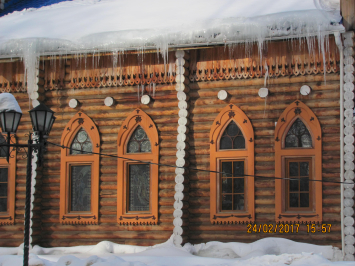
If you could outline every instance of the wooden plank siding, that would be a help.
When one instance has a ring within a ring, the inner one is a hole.
[[[189,110],[191,123],[189,125],[189,160],[191,168],[210,169],[210,129],[215,118],[224,107],[231,103],[239,107],[250,118],[255,134],[255,175],[268,178],[255,178],[255,202],[256,224],[275,224],[275,163],[274,136],[275,124],[284,110],[295,100],[300,100],[308,106],[317,116],[321,124],[323,141],[322,156],[322,178],[326,181],[339,181],[340,175],[339,116],[340,78],[338,73],[326,73],[326,84],[323,74],[311,74],[295,75],[292,71],[287,75],[271,76],[267,81],[266,86],[269,90],[269,96],[265,99],[258,97],[258,90],[264,86],[264,78],[236,78],[232,80],[217,77],[196,82],[194,75],[199,72],[197,65],[208,73],[212,66],[219,65],[223,68],[223,62],[219,62],[219,57],[206,56],[207,51],[198,50],[190,52],[190,66],[196,70],[190,69],[190,106]],[[277,234],[261,233],[247,233],[247,224],[238,224],[212,225],[210,219],[210,172],[191,171],[189,177],[188,242],[195,243],[213,241],[232,242],[230,241],[251,242],[266,237],[281,237],[303,242],[323,245],[328,244],[341,248],[340,203],[340,185],[332,183],[323,183],[323,223],[332,224],[331,232],[325,234],[318,232],[308,235],[306,225],[301,225],[298,233]],[[312,87],[311,95],[306,96],[300,95],[300,88],[303,84]],[[222,89],[227,91],[230,96],[226,101],[219,100],[216,95]],[[209,54],[218,54],[217,48]],[[272,58],[272,51],[267,55]],[[334,49],[329,53],[335,53]]]

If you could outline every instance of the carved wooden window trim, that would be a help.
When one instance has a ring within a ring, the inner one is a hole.
[[[212,224],[221,224],[234,223],[253,222],[255,219],[254,196],[254,131],[249,119],[241,109],[231,103],[221,111],[214,121],[210,133],[210,168],[211,172],[210,177],[210,220]],[[245,185],[245,209],[242,211],[222,211],[220,207],[220,174],[216,173],[221,171],[221,161],[225,161],[227,160],[244,161]],[[240,149],[225,150],[220,149],[220,139],[225,129],[231,121],[234,121],[242,132],[245,140],[245,149]]]
[[[298,100],[288,106],[279,118],[275,130],[275,177],[286,178],[286,161],[292,159],[300,159],[305,158],[311,161],[312,167],[309,171],[311,172],[311,179],[320,181],[316,182],[310,182],[311,194],[312,201],[311,203],[312,207],[308,208],[299,208],[287,209],[286,202],[286,180],[280,179],[275,179],[275,216],[276,222],[322,222],[322,182],[319,182],[322,180],[322,136],[320,124],[316,116],[308,106]],[[307,128],[312,138],[312,147],[308,148],[290,147],[285,148],[285,136],[297,118],[301,120]]]
[[[99,164],[100,142],[99,132],[95,124],[87,115],[82,112],[78,112],[66,125],[62,135],[61,142],[62,147],[61,152],[61,164],[60,187],[60,222],[63,224],[98,224],[99,191]],[[78,211],[74,212],[69,210],[70,198],[70,170],[71,166],[75,166],[78,165],[91,165],[91,211]],[[96,154],[70,154],[70,149],[64,148],[65,147],[70,147],[77,133],[82,128],[87,132],[92,144],[92,152]]]
[[[136,109],[128,116],[122,124],[118,133],[118,138],[117,142],[118,148],[118,156],[123,157],[128,159],[118,158],[117,167],[117,219],[118,223],[124,225],[153,225],[157,224],[158,218],[158,173],[159,153],[159,141],[157,128],[151,118],[143,111],[139,109]],[[143,164],[133,160],[138,160],[152,163],[150,166],[150,192],[149,211],[128,211],[128,199],[128,168],[130,164]],[[150,140],[151,148],[151,152],[137,153],[127,153],[127,144],[129,141],[133,132],[138,126],[142,127]]]
[[[7,189],[7,211],[5,212],[0,212],[0,225],[13,225],[15,221],[15,197],[16,175],[16,160],[17,152],[14,148],[14,150],[13,151],[10,147],[11,153],[8,163],[5,157],[0,157],[0,168],[7,168],[8,170]],[[15,144],[16,144],[16,139],[15,135],[11,135],[11,142]],[[4,135],[4,139],[6,140],[6,138]],[[2,134],[1,131],[0,134]]]

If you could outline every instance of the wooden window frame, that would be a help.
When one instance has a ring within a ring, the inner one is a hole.
[[[312,173],[312,179],[317,181],[311,181],[310,186],[312,190],[312,208],[306,209],[302,207],[293,209],[288,209],[286,205],[286,181],[283,179],[275,179],[275,218],[276,222],[296,223],[305,222],[322,222],[322,182],[320,182],[322,179],[322,134],[320,124],[316,116],[308,106],[298,100],[289,105],[284,111],[279,118],[275,130],[275,178],[286,178],[286,160],[308,158],[312,159],[312,169],[308,170]],[[307,128],[312,138],[312,148],[289,147],[285,148],[285,138],[288,131],[298,117]]]
[[[117,153],[119,157],[125,157],[123,158],[118,158],[117,165],[117,222],[122,225],[156,225],[158,220],[158,172],[159,168],[157,164],[159,163],[159,141],[157,128],[152,120],[145,112],[140,109],[136,109],[128,116],[122,124],[118,133],[117,146],[118,150]],[[128,211],[128,164],[143,164],[137,161],[149,162],[153,164],[150,165],[150,211]],[[147,135],[151,145],[151,153],[127,153],[127,145],[134,131],[139,126],[141,126]]]
[[[10,148],[11,152],[11,154],[9,158],[9,162],[7,162],[6,158],[2,157],[0,157],[0,168],[7,168],[8,170],[8,180],[7,185],[8,183],[7,192],[7,211],[5,212],[0,212],[0,225],[14,225],[15,221],[15,197],[16,175],[16,159],[17,153],[16,149],[14,149]],[[11,134],[10,137],[13,144],[17,144],[16,138],[14,134]],[[7,137],[8,136],[4,136],[5,141]],[[0,134],[2,134],[1,131]]]
[[[61,162],[60,185],[60,222],[63,224],[98,224],[99,190],[99,169],[100,137],[99,132],[95,124],[87,115],[82,112],[78,112],[67,124],[61,138],[61,144],[63,147],[61,150]],[[70,211],[70,167],[77,165],[88,165],[92,164],[91,175],[91,211],[87,212],[74,212]],[[82,127],[87,133],[91,141],[94,154],[76,154],[74,155],[70,154],[70,149],[64,148],[65,147],[71,147],[71,144],[77,133]]]
[[[222,224],[251,222],[255,222],[254,185],[254,131],[251,123],[249,119],[241,109],[234,105],[231,104],[222,109],[222,110],[213,122],[210,133],[210,197],[210,220],[212,224]],[[221,211],[220,204],[220,174],[216,173],[221,171],[220,163],[225,160],[244,160],[245,186],[245,211]],[[245,140],[245,149],[234,149],[230,150],[220,149],[220,139],[224,131],[232,120],[234,121],[242,132]]]

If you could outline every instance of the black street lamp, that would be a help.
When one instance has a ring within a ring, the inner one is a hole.
[[[27,145],[17,144],[11,143],[11,133],[16,133],[22,114],[22,113],[12,110],[7,110],[0,112],[0,116],[2,132],[7,134],[7,140],[6,144],[1,144],[0,146],[5,146],[7,153],[7,159],[8,161],[12,150],[10,148],[16,149],[21,148],[27,148],[27,163],[26,186],[25,218],[24,243],[24,256],[23,265],[28,266],[29,250],[30,205],[31,193],[31,178],[32,166],[31,162],[32,158],[32,152],[35,151],[41,156],[46,145],[46,139],[48,136],[55,120],[54,113],[53,111],[43,104],[41,104],[29,111],[34,133],[38,137],[32,140],[32,133],[29,134],[28,143]],[[39,164],[42,162],[39,159]]]

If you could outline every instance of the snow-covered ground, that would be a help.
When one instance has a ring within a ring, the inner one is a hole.
[[[63,247],[59,248],[42,248],[36,245],[31,251],[29,265],[32,266],[106,266],[143,266],[148,265],[161,266],[165,265],[172,266],[195,266],[199,265],[212,266],[234,266],[285,265],[304,266],[308,265],[327,266],[355,266],[354,262],[329,261],[338,259],[342,256],[339,250],[330,246],[319,246],[308,244],[295,242],[281,238],[265,238],[249,244],[232,242],[228,243],[214,242],[210,242],[196,245],[186,244],[182,247],[175,247],[171,238],[167,242],[149,247],[145,247],[117,244],[107,241],[100,242],[99,244],[92,246]],[[16,248],[0,248],[0,266],[21,266],[23,261],[22,254],[22,247]]]

